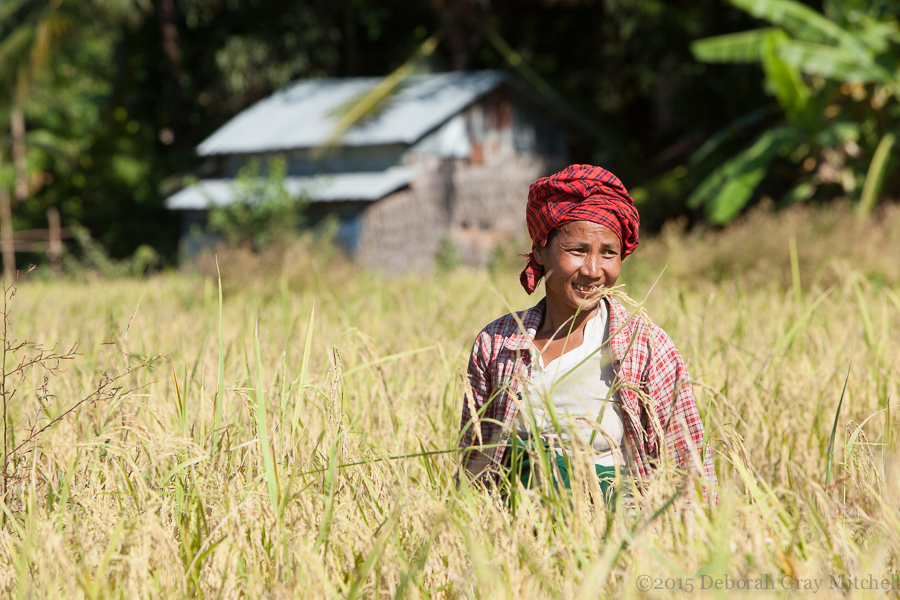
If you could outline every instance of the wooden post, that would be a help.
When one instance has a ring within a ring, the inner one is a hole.
[[[15,173],[15,194],[17,202],[23,202],[29,197],[29,186],[27,173],[26,150],[25,136],[26,134],[26,124],[23,110],[18,106],[14,106],[11,112],[11,126],[12,150]]]
[[[11,208],[11,202],[9,190],[4,187],[0,187],[0,246],[2,246],[2,255],[4,279],[7,286],[11,284],[15,281],[16,270]]]
[[[59,213],[56,207],[50,207],[47,212],[49,232],[48,233],[48,248],[47,253],[51,269],[54,275],[58,277],[62,275],[61,255],[62,253],[62,238]]]

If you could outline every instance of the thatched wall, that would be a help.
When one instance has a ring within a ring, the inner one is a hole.
[[[501,164],[473,164],[467,160],[447,160],[424,158],[415,161],[425,172],[406,189],[393,194],[373,204],[364,215],[357,253],[359,260],[367,266],[388,272],[425,271],[432,269],[441,238],[449,236],[455,244],[464,263],[475,266],[485,264],[495,246],[505,242],[515,235],[526,235],[524,219],[528,188],[531,182],[559,167],[561,162],[532,155],[518,155],[507,159]]]

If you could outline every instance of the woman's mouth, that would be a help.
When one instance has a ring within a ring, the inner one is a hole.
[[[572,284],[576,292],[580,295],[584,297],[588,297],[597,294],[600,290],[602,286],[598,285],[589,285],[585,286],[577,284]]]

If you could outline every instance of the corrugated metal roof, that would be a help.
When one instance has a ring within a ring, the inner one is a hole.
[[[264,152],[320,146],[329,139],[339,119],[336,112],[374,87],[381,78],[346,78],[342,79],[316,79],[299,81],[258,102],[234,117],[198,146],[197,153],[202,156]],[[478,71],[417,75],[409,77],[380,114],[345,133],[341,140],[344,145],[359,146],[399,143],[412,144],[505,80],[508,75],[499,71]]]
[[[312,202],[356,201],[376,201],[409,184],[419,172],[416,167],[395,167],[381,172],[367,172],[327,175],[315,177],[289,177],[285,179],[285,186],[292,195],[308,194]],[[229,204],[234,201],[234,179],[211,179],[201,181],[174,194],[166,200],[166,207],[171,210],[206,210],[211,203],[221,206]]]

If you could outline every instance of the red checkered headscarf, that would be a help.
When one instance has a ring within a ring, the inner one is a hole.
[[[628,256],[638,244],[639,216],[632,199],[619,179],[604,168],[588,165],[572,165],[561,172],[535,181],[530,187],[526,214],[527,228],[535,246],[544,247],[551,231],[563,224],[576,221],[590,221],[605,226],[618,235],[622,245],[622,258]],[[544,273],[543,267],[535,261],[534,253],[526,255],[529,260],[519,279],[529,295],[533,292]]]

